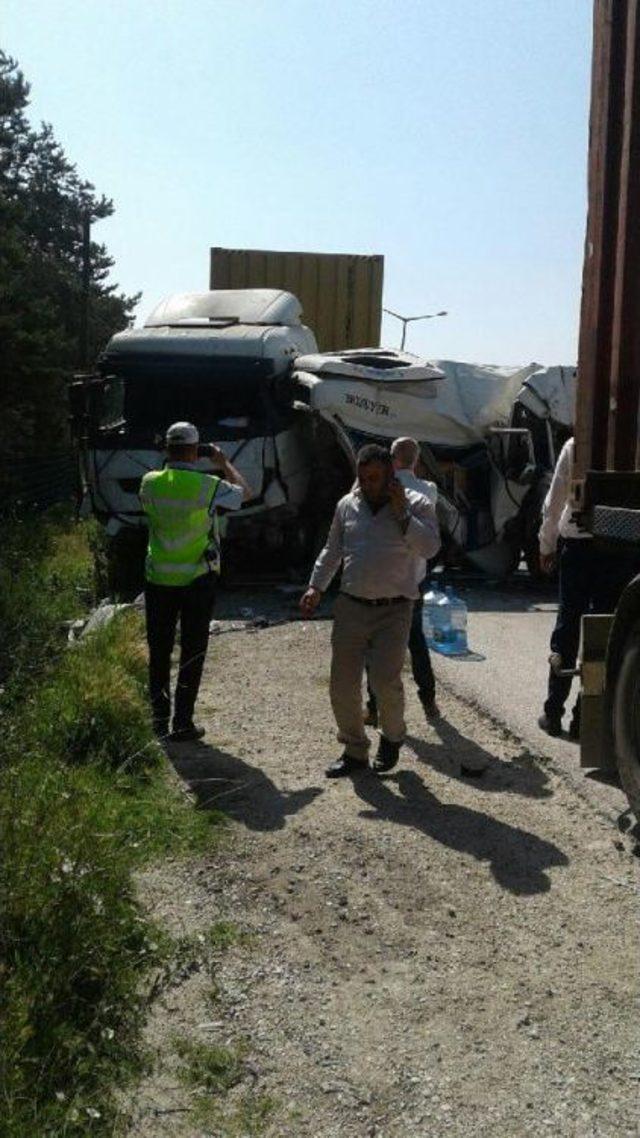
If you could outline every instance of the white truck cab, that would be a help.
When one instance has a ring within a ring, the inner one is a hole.
[[[83,480],[89,506],[104,526],[117,578],[119,561],[135,559],[141,571],[141,552],[146,541],[146,526],[137,493],[144,472],[163,467],[163,436],[171,422],[188,419],[197,425],[202,442],[216,442],[245,477],[254,494],[235,518],[229,519],[228,542],[246,547],[247,527],[260,528],[264,557],[293,538],[298,511],[307,494],[311,464],[289,393],[288,383],[295,357],[317,351],[315,336],[302,322],[301,305],[291,293],[273,289],[245,289],[182,294],[164,299],[141,327],[113,335],[98,363],[98,374],[76,383],[75,424],[80,441]],[[112,580],[112,591],[131,592]],[[201,459],[202,470],[210,469],[208,460]]]

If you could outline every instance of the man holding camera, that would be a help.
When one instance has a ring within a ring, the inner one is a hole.
[[[140,497],[148,522],[149,538],[145,570],[145,595],[147,638],[149,649],[149,684],[155,731],[161,737],[168,735],[171,706],[170,667],[178,619],[181,632],[181,653],[176,687],[171,738],[176,741],[199,740],[206,732],[192,721],[208,644],[209,628],[220,567],[220,549],[216,512],[236,510],[252,495],[248,484],[214,444],[199,448],[199,432],[192,423],[178,422],[169,427],[166,436],[167,462],[162,470],[149,472],[142,479]],[[199,457],[206,457],[221,476],[205,473],[196,465]]]
[[[369,741],[364,729],[362,701],[363,666],[368,662],[371,685],[378,702],[381,734],[375,767],[379,772],[391,769],[398,761],[400,746],[405,734],[404,699],[401,672],[408,642],[413,609],[425,571],[425,562],[436,554],[440,542],[434,506],[424,496],[402,486],[396,479],[389,450],[372,443],[361,449],[357,457],[357,486],[338,503],[325,547],[317,559],[308,588],[301,600],[302,615],[311,616],[342,563],[341,591],[335,604],[332,640],[331,701],[344,753],[325,773],[332,779],[347,776],[367,768]]]

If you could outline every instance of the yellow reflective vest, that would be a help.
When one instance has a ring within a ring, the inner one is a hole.
[[[211,571],[219,572],[219,545],[216,520],[211,508],[220,482],[219,478],[194,470],[169,468],[150,472],[142,478],[140,497],[148,521],[149,537],[146,561],[146,579],[152,583],[171,586],[186,586],[200,576]]]

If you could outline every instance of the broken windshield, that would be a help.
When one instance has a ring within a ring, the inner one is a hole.
[[[256,382],[256,375],[220,374],[208,380],[200,376],[177,373],[171,376],[143,375],[128,376],[125,382],[124,414],[127,441],[142,443],[163,435],[170,424],[177,421],[191,421],[197,426],[203,438],[220,440],[247,438],[271,434],[287,425],[294,412],[275,403],[268,381]]]

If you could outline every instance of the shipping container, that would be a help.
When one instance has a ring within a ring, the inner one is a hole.
[[[348,348],[375,347],[380,344],[384,258],[380,255],[359,255],[301,252],[285,252],[213,247],[210,259],[210,289],[277,288],[292,293],[302,303],[304,323],[313,330],[320,351],[335,351]]]
[[[615,573],[628,582],[613,613],[584,615],[582,625],[581,765],[617,770],[634,811],[640,817],[640,575],[640,478],[639,417],[640,395],[640,0],[595,0],[588,177],[588,211],[584,263],[578,368],[573,492],[576,517],[602,549],[614,554]]]
[[[579,396],[576,409],[576,478],[579,483],[587,479],[588,472],[630,472],[638,470],[638,416],[640,388],[640,215],[638,200],[640,190],[639,37],[637,0],[596,0],[594,12],[594,43],[588,180],[589,202],[585,248],[579,354]]]

